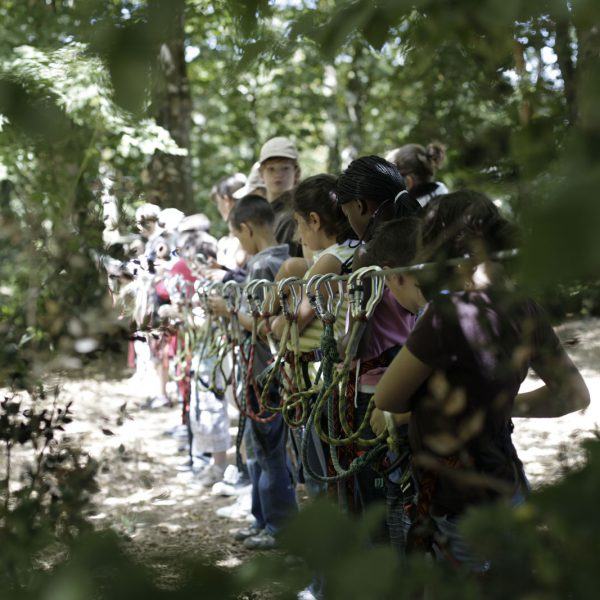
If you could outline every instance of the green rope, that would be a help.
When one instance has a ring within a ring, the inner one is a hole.
[[[339,464],[336,448],[330,443],[330,451],[335,470],[337,474],[333,476],[323,475],[316,472],[310,464],[308,453],[310,433],[313,426],[317,429],[315,419],[320,419],[320,413],[318,409],[327,389],[329,389],[334,378],[333,373],[339,358],[334,334],[333,323],[325,323],[321,340],[321,347],[323,352],[322,369],[323,384],[318,398],[309,414],[306,425],[305,434],[302,439],[301,452],[302,463],[306,473],[315,480],[325,483],[334,483],[349,478],[368,465],[377,460],[387,451],[387,445],[379,445],[371,449],[364,454],[354,459],[347,470]],[[333,421],[328,418],[328,427],[332,435]],[[329,412],[331,417],[333,413]]]

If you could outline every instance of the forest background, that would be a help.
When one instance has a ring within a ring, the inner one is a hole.
[[[488,192],[516,215],[524,230],[523,283],[550,291],[546,301],[564,313],[597,308],[599,302],[587,293],[599,271],[600,247],[596,242],[600,213],[597,195],[600,118],[598,3],[591,0],[379,1],[253,0],[249,2],[189,0],[0,0],[0,246],[1,363],[17,379],[30,369],[41,351],[61,348],[59,361],[76,364],[75,337],[100,337],[108,325],[98,313],[104,290],[89,250],[100,250],[100,195],[108,184],[121,206],[124,231],[131,226],[132,209],[144,200],[217,216],[209,200],[211,186],[225,174],[248,172],[264,139],[280,133],[297,140],[304,174],[340,171],[352,158],[369,153],[383,153],[404,143],[440,140],[449,146],[449,162],[441,177],[452,190],[469,185]]]
[[[452,190],[468,185],[489,192],[521,225],[524,237],[517,272],[520,284],[532,290],[558,316],[599,311],[600,231],[600,4],[595,0],[249,0],[0,0],[0,381],[31,387],[47,371],[76,367],[105,350],[117,349],[124,338],[106,295],[105,276],[97,270],[97,252],[102,252],[100,195],[112,192],[120,203],[123,233],[132,228],[133,209],[145,200],[217,217],[209,198],[211,186],[223,175],[249,171],[263,141],[273,135],[290,135],[298,143],[304,175],[340,171],[352,158],[371,153],[381,154],[404,143],[441,141],[448,145],[449,161],[440,176]]]

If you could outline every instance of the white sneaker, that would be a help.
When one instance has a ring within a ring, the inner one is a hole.
[[[228,465],[225,470],[223,476],[223,482],[231,485],[235,485],[240,481],[241,475],[236,465]]]
[[[216,483],[221,481],[223,477],[224,471],[222,468],[214,464],[212,464],[205,468],[197,478],[195,481],[204,487],[212,487]]]
[[[224,473],[222,481],[215,483],[211,490],[211,495],[230,497],[239,495],[245,493],[248,489],[249,484],[241,484],[241,474],[235,465],[228,465]]]
[[[251,513],[251,506],[252,502],[251,493],[240,495],[234,503],[228,506],[222,507],[216,510],[217,517],[218,516],[235,520],[245,521],[249,519],[253,520]]]
[[[232,485],[228,484],[223,481],[221,481],[214,484],[211,490],[211,494],[215,496],[232,497],[242,495],[248,493],[251,489],[251,484],[240,486]]]

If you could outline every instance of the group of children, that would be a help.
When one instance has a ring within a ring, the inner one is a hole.
[[[229,376],[229,388],[242,388],[246,396],[240,432],[251,489],[252,523],[235,534],[249,548],[273,548],[284,522],[297,511],[296,484],[303,481],[309,498],[328,494],[358,516],[374,502],[387,502],[387,521],[377,541],[391,543],[401,555],[418,549],[481,572],[490,567],[483,558],[471,555],[456,527],[468,507],[496,501],[522,502],[529,486],[511,438],[512,417],[554,417],[585,408],[590,401],[585,383],[558,340],[541,306],[515,289],[502,253],[518,248],[518,233],[485,194],[464,190],[451,193],[434,178],[445,154],[441,144],[403,146],[387,155],[358,157],[338,176],[323,174],[302,179],[296,148],[290,139],[277,137],[265,143],[247,181],[238,176],[223,179],[214,187],[213,198],[231,233],[217,242],[201,226],[180,220],[164,257],[162,286],[169,292],[169,280],[178,280],[179,290],[163,298],[172,305],[193,304],[194,280],[234,282],[242,289],[256,279],[280,284],[279,290],[304,288],[290,318],[281,294],[259,318],[245,300],[234,312],[217,285],[205,298],[204,312],[245,332],[239,348],[230,347],[230,361],[252,345],[252,360],[245,373]],[[178,367],[179,390],[196,455],[213,455],[200,477],[206,485],[218,482],[226,467],[228,392],[223,398],[197,383],[214,365],[194,359],[195,348],[189,347]],[[285,397],[314,389],[303,405],[308,412],[333,400],[322,397],[325,373],[344,382],[344,388],[331,388],[339,414],[319,413],[292,426],[281,407]],[[310,281],[324,304],[335,296],[336,315],[328,325],[306,288]],[[394,442],[376,460],[351,468],[379,440]],[[530,367],[544,384],[532,392],[518,393]],[[165,356],[177,354],[173,344],[182,344],[181,335],[170,335]],[[368,312],[350,308],[351,301],[365,306],[374,297],[379,301]],[[290,392],[289,373],[295,365],[301,383]],[[203,420],[189,411],[210,414],[205,427],[189,425]],[[147,234],[150,260],[160,246]],[[283,344],[282,360],[277,363],[273,342]],[[332,332],[337,346],[325,348],[325,340]],[[150,215],[140,213],[140,227],[146,227]],[[348,443],[333,444],[334,432]],[[163,309],[162,317],[182,318]],[[347,280],[357,273],[361,276],[350,285]],[[206,260],[197,267],[199,252]],[[288,334],[293,319],[295,337]],[[348,372],[338,378],[345,364]]]

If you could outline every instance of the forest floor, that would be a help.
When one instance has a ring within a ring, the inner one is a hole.
[[[144,389],[124,378],[106,376],[96,372],[88,377],[63,381],[61,401],[73,400],[74,420],[67,432],[100,462],[99,491],[96,497],[97,511],[93,518],[99,526],[110,526],[124,534],[131,542],[132,551],[147,565],[151,565],[163,585],[172,585],[181,573],[180,558],[200,558],[224,567],[234,567],[251,555],[241,544],[232,541],[230,531],[245,524],[216,516],[215,509],[232,503],[232,499],[211,497],[210,491],[192,485],[188,476],[175,468],[187,458],[178,450],[176,440],[165,432],[180,423],[180,411],[176,409],[142,410]],[[587,411],[552,420],[515,419],[514,439],[532,485],[536,487],[556,479],[569,467],[581,460],[580,441],[600,430],[600,318],[567,322],[556,329],[590,388],[592,402]],[[524,390],[536,386],[536,380],[531,376],[524,384]]]

